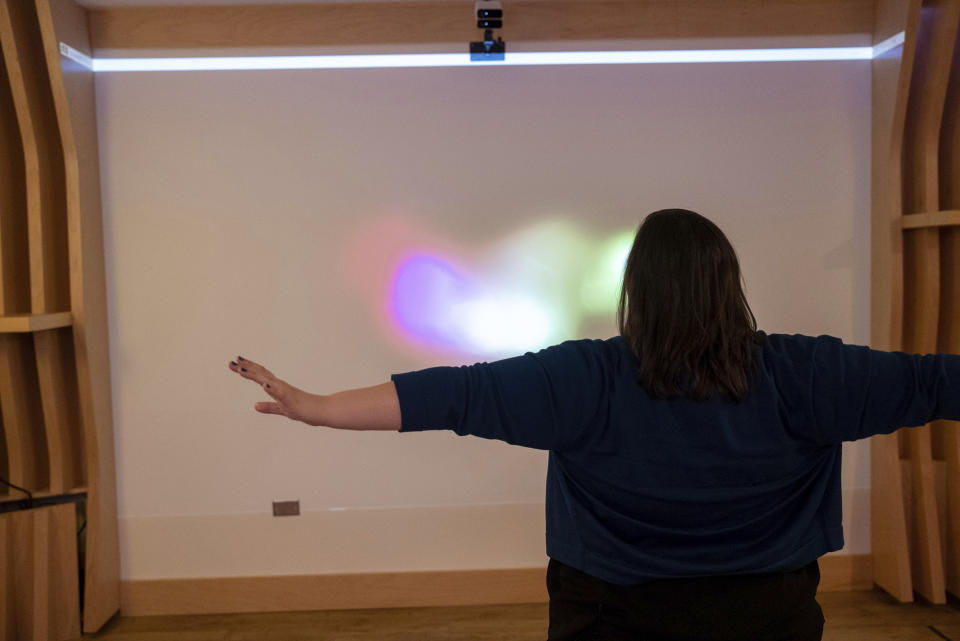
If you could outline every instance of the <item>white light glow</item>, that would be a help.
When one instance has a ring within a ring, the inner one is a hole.
[[[875,58],[898,46],[903,45],[905,41],[905,32],[900,32],[886,40],[873,46],[873,57]]]
[[[535,301],[521,296],[485,296],[453,306],[449,313],[449,320],[461,329],[466,345],[478,353],[492,354],[544,346],[549,342],[551,330],[550,315],[544,307]]]
[[[439,67],[462,66],[466,67],[532,65],[624,64],[811,61],[844,60],[869,60],[904,42],[904,32],[872,47],[749,49],[653,51],[523,52],[507,53],[503,61],[472,61],[468,53],[444,54],[357,55],[225,57],[156,58],[101,58],[92,60],[92,69],[96,72],[228,70],[335,69],[358,68]]]

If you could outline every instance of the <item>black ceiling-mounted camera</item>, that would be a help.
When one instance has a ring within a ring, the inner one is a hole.
[[[503,9],[500,0],[475,0],[475,14],[477,21],[477,27],[485,30],[483,42],[470,42],[469,48],[471,61],[478,61],[505,60],[506,47],[502,38],[493,39],[493,29],[502,28]]]

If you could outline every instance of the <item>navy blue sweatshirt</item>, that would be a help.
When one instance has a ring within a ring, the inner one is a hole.
[[[740,403],[716,394],[708,400],[651,399],[636,380],[634,358],[623,338],[570,340],[534,353],[470,366],[433,368],[393,375],[402,414],[401,432],[441,429],[549,451],[546,487],[546,555],[596,577],[623,586],[661,578],[747,574],[794,570],[844,545],[841,516],[841,443],[944,419],[960,420],[960,355],[905,353],[844,344],[838,337],[771,334],[754,351],[756,366],[750,396]]]

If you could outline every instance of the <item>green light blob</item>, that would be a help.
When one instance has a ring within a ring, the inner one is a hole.
[[[580,300],[584,313],[592,315],[608,314],[615,312],[618,304],[624,269],[634,238],[635,231],[624,231],[604,241],[594,253],[589,269],[581,282],[580,293]]]

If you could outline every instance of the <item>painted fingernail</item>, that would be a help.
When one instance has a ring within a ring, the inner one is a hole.
[[[231,361],[231,365],[236,366],[237,366],[237,363],[233,361]]]
[[[270,388],[270,385],[268,384],[265,385],[267,386],[265,387]]]
[[[247,371],[246,368],[241,367],[241,371],[245,372]]]
[[[242,361],[244,360],[242,356],[238,356],[238,360]]]

